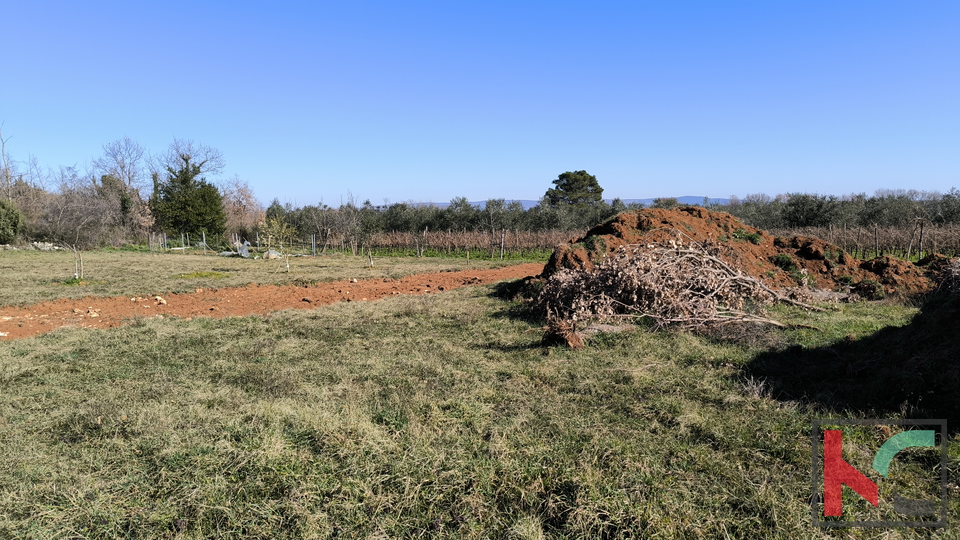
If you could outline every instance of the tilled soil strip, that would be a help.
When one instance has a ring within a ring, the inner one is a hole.
[[[488,283],[540,274],[544,264],[527,263],[495,269],[417,274],[398,279],[350,280],[322,283],[307,287],[291,285],[254,285],[214,289],[197,289],[192,293],[163,293],[146,296],[102,297],[87,297],[80,299],[62,299],[21,307],[0,307],[0,340],[20,339],[52,331],[60,327],[109,328],[129,323],[138,318],[174,316],[186,319],[197,317],[225,317],[267,313],[285,309],[306,309],[342,301],[369,301],[402,294],[433,294],[467,285]]]

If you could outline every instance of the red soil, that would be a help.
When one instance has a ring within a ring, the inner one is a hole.
[[[839,290],[848,285],[864,282],[875,282],[887,293],[915,294],[930,290],[935,282],[925,275],[925,269],[912,263],[888,257],[862,261],[854,258],[837,246],[816,238],[807,237],[777,238],[764,231],[744,224],[734,216],[693,206],[674,209],[645,209],[623,212],[607,222],[591,229],[583,237],[557,247],[544,270],[544,277],[561,267],[590,271],[596,262],[625,245],[645,245],[674,241],[686,245],[693,241],[716,248],[720,257],[733,266],[775,288],[797,287],[799,278],[820,289]],[[793,271],[782,268],[786,262],[792,263]],[[780,267],[773,262],[779,257]]]
[[[487,283],[539,274],[544,269],[542,264],[528,263],[496,269],[417,274],[399,279],[366,280],[355,282],[346,280],[305,287],[290,285],[255,285],[240,287],[212,289],[197,289],[195,293],[165,294],[129,297],[88,297],[80,299],[63,299],[22,307],[0,307],[0,339],[7,340],[30,337],[66,326],[90,328],[108,328],[126,324],[139,317],[159,317],[174,316],[182,318],[243,316],[287,309],[308,309],[341,301],[368,301],[396,295],[438,293],[467,285]]]

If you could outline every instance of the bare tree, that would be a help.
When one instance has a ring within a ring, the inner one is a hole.
[[[103,156],[93,161],[94,170],[100,175],[109,175],[121,181],[128,189],[142,192],[149,187],[148,180],[144,167],[146,150],[136,142],[128,137],[116,141],[103,145]]]
[[[219,185],[222,194],[224,209],[227,220],[226,228],[228,233],[235,234],[249,239],[260,223],[265,221],[265,210],[246,181],[242,181],[237,175]]]
[[[98,193],[97,186],[92,179],[80,176],[73,167],[61,167],[54,175],[58,191],[48,198],[36,231],[41,238],[72,249],[85,249],[101,244],[106,239],[111,227],[110,201]]]
[[[7,199],[12,199],[12,194],[13,178],[11,173],[9,156],[6,151],[6,143],[10,137],[4,138],[2,135],[2,125],[0,125],[0,161],[2,161],[2,169],[0,169],[0,188],[4,189],[3,197]]]
[[[103,146],[104,155],[93,161],[94,183],[99,194],[109,202],[109,211],[112,222],[117,228],[118,242],[133,236],[142,237],[152,224],[152,219],[147,205],[142,195],[147,185],[147,177],[145,169],[145,149],[129,137],[125,137]]]
[[[207,175],[218,175],[225,167],[225,160],[222,153],[219,149],[189,140],[175,139],[165,152],[151,157],[149,163],[152,175],[163,177],[169,172],[178,170],[182,166],[185,156],[192,165],[200,168],[200,174]]]
[[[299,210],[299,220],[304,231],[309,230],[315,231],[318,243],[321,247],[320,252],[325,253],[332,239],[331,237],[338,225],[338,218],[336,210],[332,209],[326,205],[321,201],[315,206],[307,206]]]

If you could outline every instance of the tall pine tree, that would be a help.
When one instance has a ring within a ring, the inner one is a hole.
[[[547,190],[544,197],[552,207],[565,204],[574,205],[590,205],[602,202],[602,195],[603,191],[594,175],[591,175],[583,170],[572,172],[565,172],[552,182],[556,186]]]

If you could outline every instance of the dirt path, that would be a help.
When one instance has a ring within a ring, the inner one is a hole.
[[[88,297],[80,299],[63,299],[22,307],[0,307],[0,340],[20,339],[48,332],[64,326],[91,328],[105,328],[123,325],[138,317],[175,316],[183,318],[244,316],[286,309],[308,309],[341,301],[369,301],[400,294],[433,294],[467,285],[487,283],[539,274],[544,269],[542,264],[528,263],[496,269],[417,274],[399,279],[366,280],[355,282],[347,280],[319,284],[311,287],[260,285],[213,289],[198,289],[193,293],[165,294],[131,297]]]

